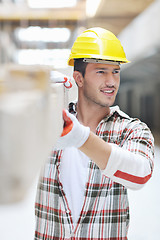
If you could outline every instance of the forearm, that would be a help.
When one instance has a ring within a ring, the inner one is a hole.
[[[109,144],[105,142],[100,138],[92,132],[90,132],[90,134],[87,140],[79,149],[84,153],[91,159],[92,159],[101,170],[103,170],[106,168],[108,161],[109,158],[111,153],[111,148],[110,144]]]
[[[148,157],[145,157],[138,153],[131,152],[118,146],[114,144],[111,144],[112,149],[111,154],[106,167],[102,172],[106,176],[111,178],[112,180],[121,184],[128,188],[133,189],[139,189],[143,187],[146,182],[150,179],[152,172],[152,171],[149,159],[146,158]]]

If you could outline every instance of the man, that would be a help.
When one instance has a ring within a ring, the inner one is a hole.
[[[69,106],[70,113],[64,109],[63,115],[64,123],[63,132],[57,143],[49,160],[45,167],[43,175],[39,183],[35,208],[36,208],[36,224],[35,239],[58,239],[84,239],[100,239],[121,240],[127,239],[127,234],[129,223],[129,210],[127,194],[127,188],[135,189],[139,189],[148,181],[151,176],[153,168],[153,158],[154,154],[153,145],[153,138],[151,133],[147,126],[139,120],[131,118],[120,110],[118,107],[111,107],[114,103],[120,82],[120,64],[128,62],[120,42],[113,33],[101,28],[91,28],[80,35],[73,45],[71,54],[68,61],[69,65],[74,66],[73,76],[78,87],[78,100],[76,104],[72,103]]]

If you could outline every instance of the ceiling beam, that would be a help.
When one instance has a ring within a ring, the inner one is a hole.
[[[13,21],[22,20],[26,19],[27,20],[70,20],[77,21],[82,20],[87,17],[86,16],[86,12],[84,11],[85,7],[85,1],[78,1],[76,7],[72,8],[44,9],[33,9],[29,8],[26,4],[12,4],[14,3],[6,4],[0,4],[0,21],[12,20]]]

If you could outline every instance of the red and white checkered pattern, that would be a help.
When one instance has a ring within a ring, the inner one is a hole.
[[[127,194],[127,189],[125,186],[126,181],[131,184],[143,184],[150,178],[153,168],[153,160],[154,156],[153,139],[152,135],[148,127],[137,119],[130,118],[117,108],[111,108],[111,114],[100,122],[97,128],[97,133],[104,141],[115,144],[123,150],[127,150],[135,154],[137,157],[142,156],[146,161],[146,165],[150,164],[150,176],[141,181],[141,177],[132,175],[132,174],[123,172],[118,169],[112,176],[107,177],[91,160],[88,167],[88,180],[86,184],[86,188],[83,206],[76,226],[74,226],[71,211],[59,177],[59,167],[63,151],[53,151],[49,159],[48,163],[46,163],[43,174],[39,182],[35,207],[36,219],[36,223],[35,240],[65,240],[69,239],[76,240],[96,240],[100,239],[111,240],[127,240],[127,234],[129,223],[129,208]],[[124,185],[121,184],[121,179],[124,181]],[[138,180],[138,183],[134,182],[134,179]]]

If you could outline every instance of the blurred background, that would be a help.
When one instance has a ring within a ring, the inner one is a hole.
[[[160,0],[0,0],[0,65],[14,63],[20,65],[30,65],[34,66],[39,65],[50,66],[55,70],[72,77],[72,67],[67,67],[67,60],[73,43],[77,36],[87,28],[99,26],[107,29],[113,32],[120,40],[126,53],[127,59],[132,62],[121,67],[121,85],[116,102],[124,112],[128,113],[131,117],[137,117],[149,125],[155,138],[156,148],[155,170],[152,178],[149,182],[142,190],[135,192],[129,190],[129,196],[131,212],[131,222],[129,232],[129,240],[160,240],[160,207],[159,209],[160,198],[159,184],[160,164],[160,74]],[[35,181],[24,200],[18,203],[7,205],[0,205],[0,239],[5,240],[28,240],[33,239],[34,231],[34,201],[37,181]]]

